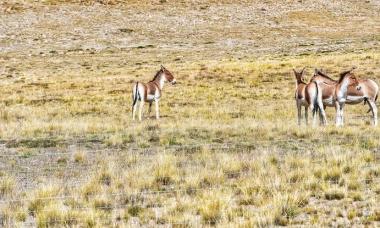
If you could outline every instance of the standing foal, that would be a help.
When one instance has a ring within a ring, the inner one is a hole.
[[[159,119],[159,100],[162,94],[162,90],[165,82],[170,82],[173,84],[177,83],[174,77],[166,68],[161,65],[161,69],[157,72],[153,79],[147,83],[136,82],[133,88],[133,96],[132,115],[134,121],[135,119],[135,114],[137,107],[137,101],[140,101],[139,114],[139,120],[142,121],[142,115],[144,102],[149,102],[149,114],[151,111],[151,107],[154,100],[155,103],[156,119]]]

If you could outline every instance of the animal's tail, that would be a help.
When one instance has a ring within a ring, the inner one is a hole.
[[[363,105],[364,105],[368,104],[369,106],[368,98],[364,98],[364,102]],[[371,112],[371,107],[367,112],[367,113]]]
[[[135,93],[133,95],[133,99],[132,110],[135,105],[137,101],[139,95],[138,88],[138,82],[136,82],[135,91]]]
[[[314,101],[313,100],[314,106],[313,113],[315,113],[319,111],[320,111],[319,102],[318,103],[319,95],[320,95],[319,92],[319,87],[316,81],[314,81],[316,88],[316,95]]]

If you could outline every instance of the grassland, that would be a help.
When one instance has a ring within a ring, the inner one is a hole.
[[[329,126],[313,128],[297,125],[293,95],[295,84],[291,69],[307,66],[307,75],[311,75],[313,67],[322,67],[333,76],[355,64],[358,78],[370,78],[380,82],[379,25],[379,5],[375,0],[362,3],[355,1],[254,1],[212,1],[172,2],[100,1],[4,1],[0,7],[5,13],[0,15],[0,76],[1,80],[0,127],[1,150],[0,157],[0,225],[9,227],[52,226],[94,227],[157,226],[191,227],[202,226],[241,226],[246,227],[284,225],[309,226],[380,226],[380,130],[370,126],[370,117],[364,105],[346,107],[346,127],[333,127],[334,110],[328,109]],[[131,85],[135,80],[148,81],[154,74],[162,63],[177,77],[178,85],[166,85],[160,107],[162,118],[158,121],[146,114],[144,122],[132,122],[131,117]]]

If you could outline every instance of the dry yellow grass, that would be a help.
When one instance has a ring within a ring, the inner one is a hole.
[[[106,227],[171,225],[196,227],[208,225],[225,226],[272,226],[276,225],[341,226],[379,226],[380,175],[379,128],[370,127],[366,107],[361,105],[346,107],[346,127],[338,128],[332,125],[334,110],[328,108],[329,126],[314,128],[297,126],[293,96],[295,81],[290,69],[307,66],[307,76],[311,76],[314,67],[322,67],[334,77],[341,71],[356,65],[358,78],[371,78],[380,83],[380,63],[378,27],[378,5],[372,2],[341,1],[267,2],[221,1],[178,2],[166,1],[140,4],[130,1],[106,6],[87,1],[92,6],[84,6],[75,1],[24,1],[0,16],[6,27],[0,27],[0,49],[1,102],[0,107],[1,168],[0,179],[0,226],[53,226]],[[174,73],[179,83],[175,86],[166,85],[160,107],[162,119],[146,118],[141,123],[131,121],[131,85],[135,80],[149,81],[161,63]],[[29,25],[26,19],[34,19]]]

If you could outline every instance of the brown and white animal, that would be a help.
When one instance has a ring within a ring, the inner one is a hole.
[[[305,121],[307,125],[308,123],[308,103],[306,100],[305,89],[307,85],[307,83],[305,81],[304,74],[305,68],[304,68],[299,72],[294,69],[293,70],[296,80],[296,86],[295,97],[297,109],[298,123],[298,125],[301,125],[302,115],[302,107],[306,108],[305,109],[304,113],[305,117]]]
[[[358,86],[359,90],[354,86],[349,86],[347,92],[347,97],[345,103],[351,105],[359,104],[364,101],[364,104],[369,104],[369,109],[372,113],[372,124],[376,127],[378,122],[377,119],[377,110],[376,101],[378,97],[379,91],[379,87],[376,82],[370,79],[357,79],[359,84]],[[311,77],[311,81],[323,82],[327,84],[333,84],[339,82],[328,76],[328,75],[317,69],[316,69],[312,78]],[[326,104],[331,102],[332,97],[325,93],[323,96],[323,102]],[[323,90],[324,85],[320,85],[322,86],[322,91],[328,92],[328,90]]]
[[[140,103],[139,112],[139,119],[141,122],[142,118],[143,107],[145,102],[149,103],[149,114],[151,111],[151,107],[153,102],[155,102],[156,119],[159,119],[159,101],[162,95],[162,90],[164,86],[165,82],[169,82],[175,85],[176,80],[171,72],[161,65],[161,67],[152,80],[147,83],[139,82],[135,82],[132,93],[133,102],[132,107],[132,117],[135,121],[135,115],[137,107],[137,101],[141,102]]]
[[[352,87],[359,91],[362,88],[359,86],[359,82],[356,77],[352,71],[356,68],[352,68],[352,69],[341,73],[338,81],[334,83],[329,83],[319,80],[319,78],[313,77],[310,82],[315,82],[319,85],[320,91],[322,94],[323,105],[328,106],[334,106],[336,109],[336,126],[343,126],[344,121],[343,114],[344,106],[347,100],[348,94],[348,87]],[[317,73],[317,69],[315,72]]]
[[[299,72],[293,69],[294,74],[296,78],[296,86],[295,97],[298,114],[298,124],[301,125],[302,115],[302,107],[306,108],[305,109],[305,121],[308,125],[308,112],[309,108],[312,112],[313,120],[313,126],[316,122],[316,114],[318,110],[324,114],[324,112],[321,93],[317,92],[320,90],[318,85],[316,82],[312,82],[306,83],[304,77],[305,67]],[[326,120],[324,118],[323,124],[326,124]]]

